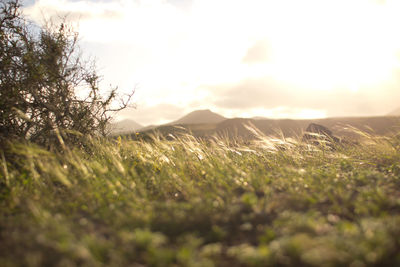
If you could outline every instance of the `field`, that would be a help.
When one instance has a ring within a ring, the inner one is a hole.
[[[218,138],[201,142],[189,134],[166,140],[156,136],[149,142],[120,139],[93,139],[85,151],[70,148],[56,154],[30,144],[13,144],[10,151],[0,151],[0,266],[327,266],[400,266],[400,136],[380,137],[365,134],[359,143],[330,146],[313,146],[294,139],[272,139],[261,134],[257,140],[244,144]]]

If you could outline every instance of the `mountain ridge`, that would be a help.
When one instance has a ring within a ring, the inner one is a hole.
[[[111,133],[114,134],[118,134],[134,132],[139,130],[143,128],[144,126],[131,119],[125,119],[123,120],[111,123],[110,128]]]
[[[387,116],[400,116],[400,107],[387,114]]]
[[[230,118],[218,123],[190,124],[167,124],[159,126],[149,130],[139,131],[145,136],[155,131],[164,136],[185,134],[189,133],[198,138],[209,138],[213,136],[221,136],[234,139],[249,140],[257,138],[249,128],[255,128],[264,135],[278,137],[292,137],[296,138],[301,137],[308,126],[312,123],[319,124],[331,130],[333,134],[339,137],[347,137],[353,139],[361,138],[359,132],[375,135],[383,135],[398,132],[400,128],[400,117],[394,116],[376,116],[374,117],[348,117],[315,119],[270,119],[256,120],[252,118]]]
[[[167,125],[188,124],[198,124],[215,123],[219,123],[225,120],[226,120],[226,118],[208,109],[203,109],[205,110],[196,110],[189,113],[179,119],[172,122],[165,124]]]

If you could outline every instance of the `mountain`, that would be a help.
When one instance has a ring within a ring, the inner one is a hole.
[[[400,107],[398,108],[397,109],[393,111],[386,115],[389,116],[400,116]]]
[[[226,118],[222,116],[207,109],[208,110],[200,110],[194,111],[179,119],[170,123],[167,124],[169,125],[184,124],[208,124],[219,123],[225,120],[226,120]]]
[[[138,123],[134,121],[129,119],[126,119],[124,120],[112,123],[111,126],[111,133],[113,134],[117,134],[134,132],[144,127]]]
[[[147,125],[149,126],[145,126],[139,129],[140,132],[142,132],[156,129],[156,128],[161,126],[157,125]]]
[[[266,117],[256,116],[257,117],[253,117],[250,119],[257,120],[266,120],[267,118]]]
[[[251,140],[257,138],[257,134],[249,128],[255,128],[265,135],[270,136],[300,138],[308,126],[312,123],[316,123],[330,129],[335,136],[342,138],[358,139],[361,135],[350,128],[360,129],[363,132],[374,135],[385,135],[399,132],[400,128],[400,117],[394,116],[383,116],[379,117],[353,117],[297,120],[289,119],[262,119],[238,118],[226,119],[218,123],[196,123],[191,119],[187,125],[183,123],[178,126],[174,126],[175,122],[167,125],[163,125],[147,130],[141,130],[143,137],[156,131],[165,137],[170,134],[177,135],[189,133],[200,138],[208,138],[215,135],[232,139]],[[192,114],[191,113],[176,122],[178,122]],[[206,110],[206,114],[214,113]],[[195,115],[199,112],[194,112]]]

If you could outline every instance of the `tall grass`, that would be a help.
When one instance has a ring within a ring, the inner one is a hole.
[[[331,146],[315,146],[291,139],[269,138],[257,132],[259,139],[247,144],[222,138],[200,141],[189,134],[165,139],[157,135],[149,142],[120,139],[92,139],[90,153],[66,148],[63,152],[53,153],[31,144],[12,144],[12,151],[2,151],[0,161],[0,266],[262,266],[394,266],[400,264],[400,138],[367,136],[362,143]]]

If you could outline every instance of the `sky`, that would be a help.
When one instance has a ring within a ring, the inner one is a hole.
[[[44,18],[66,16],[80,34],[80,45],[84,55],[96,59],[98,71],[103,77],[103,86],[117,86],[122,94],[136,89],[133,99],[134,108],[129,108],[117,114],[117,119],[129,118],[144,125],[166,123],[197,109],[209,109],[227,117],[312,118],[385,115],[400,106],[400,15],[400,1],[395,0],[183,0],[25,0],[24,14],[39,24]]]

